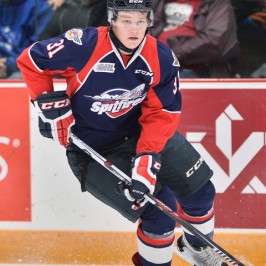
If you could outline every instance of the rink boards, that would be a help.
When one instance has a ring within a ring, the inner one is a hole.
[[[20,264],[24,261],[16,261],[18,257],[12,257],[8,252],[10,243],[14,253],[21,247],[27,263],[43,264],[38,259],[37,253],[43,261],[48,258],[47,264],[65,264],[70,265],[79,264],[127,265],[131,254],[126,247],[130,244],[135,245],[135,240],[131,240],[136,227],[88,194],[81,193],[79,184],[71,172],[67,164],[64,149],[51,141],[40,136],[37,125],[38,121],[36,111],[30,103],[27,90],[23,81],[1,81],[0,82],[0,241],[1,245],[0,264],[15,263]],[[265,221],[266,189],[265,161],[266,157],[265,141],[266,123],[265,113],[266,91],[266,80],[237,80],[183,80],[180,85],[183,98],[183,111],[179,129],[202,155],[214,171],[213,181],[218,192],[215,203],[216,227],[226,233],[225,240],[217,234],[217,239],[223,247],[231,250],[233,255],[242,256],[251,265],[265,265],[266,258],[262,251],[266,244],[265,235],[266,225]],[[121,254],[112,256],[116,259],[123,257],[122,264],[110,264],[110,257],[101,263],[105,255],[99,251],[106,249],[106,246],[110,247],[110,251],[125,248],[126,259]],[[79,246],[80,254],[74,263],[71,242],[69,235],[76,239],[75,244]],[[91,238],[95,240],[97,252],[80,243]],[[111,234],[118,234],[119,241],[109,243],[104,240],[106,233]],[[65,89],[65,83],[56,80],[55,89],[60,90]],[[31,243],[38,251],[43,242],[43,252],[31,253]],[[65,251],[61,255],[52,253],[61,245]],[[17,248],[13,240],[24,243],[28,243]],[[58,245],[59,236],[67,238]],[[178,261],[174,265],[186,265]],[[95,237],[94,232],[99,233],[99,238]],[[40,243],[34,240],[42,237]],[[70,259],[62,260],[69,255]],[[94,258],[91,262],[88,258]]]

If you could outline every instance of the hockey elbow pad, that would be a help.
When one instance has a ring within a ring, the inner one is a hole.
[[[34,102],[35,105],[38,109],[38,113],[39,119],[38,123],[40,132],[42,136],[53,139],[54,141],[58,141],[61,145],[65,146],[69,145],[68,137],[69,139],[70,130],[72,126],[75,122],[74,117],[72,113],[71,105],[69,97],[64,91],[57,91],[55,92],[39,95]]]

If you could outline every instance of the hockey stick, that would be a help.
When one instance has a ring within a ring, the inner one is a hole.
[[[149,202],[159,209],[194,235],[206,245],[213,249],[216,252],[224,259],[231,263],[232,265],[245,266],[243,264],[217,244],[213,241],[207,237],[197,229],[181,217],[162,202],[154,196],[150,194],[146,194],[145,197]],[[112,173],[127,185],[131,185],[131,178],[99,154],[85,143],[72,133],[70,135],[70,141],[82,150],[92,158]]]

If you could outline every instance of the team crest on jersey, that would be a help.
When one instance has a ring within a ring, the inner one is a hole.
[[[121,116],[125,114],[131,110],[135,106],[141,103],[145,99],[146,95],[144,92],[145,84],[141,84],[132,90],[128,90],[119,88],[107,91],[100,95],[92,96],[84,95],[85,97],[93,99],[93,103],[90,110],[100,115],[105,114],[112,118],[116,118]]]
[[[81,29],[77,29],[76,28],[69,30],[65,33],[65,38],[79,45],[82,45],[82,43],[81,39],[83,35],[83,31]]]

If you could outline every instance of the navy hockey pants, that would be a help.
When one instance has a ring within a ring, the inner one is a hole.
[[[162,166],[160,171],[157,176],[158,180],[154,194],[156,195],[163,185],[171,189],[176,198],[186,198],[200,190],[207,184],[212,175],[212,171],[194,148],[180,133],[176,132],[174,136],[169,140],[161,153]],[[146,207],[141,208],[137,211],[131,210],[132,202],[127,201],[124,196],[117,193],[116,190],[119,179],[98,163],[82,151],[79,152],[75,151],[67,150],[67,156],[69,164],[73,172],[86,190],[101,201],[115,209],[132,222],[136,222]],[[126,138],[118,144],[108,148],[100,153],[108,160],[128,175],[131,176],[131,160],[135,153],[138,136]]]

